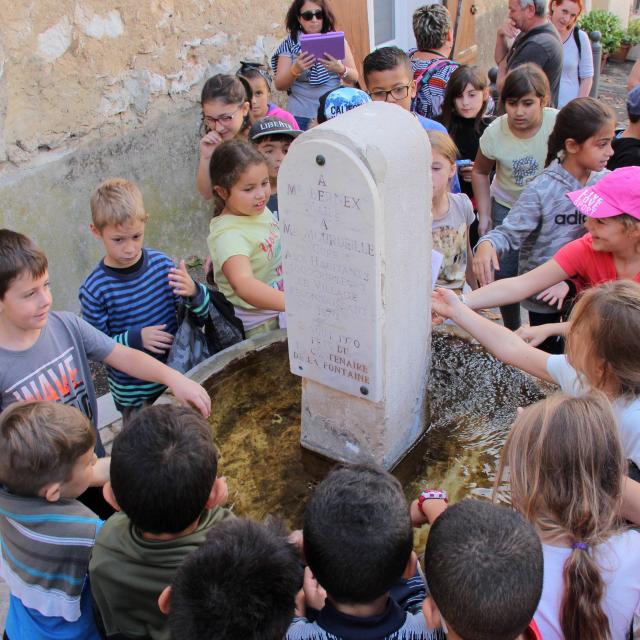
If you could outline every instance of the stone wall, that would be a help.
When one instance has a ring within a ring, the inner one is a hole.
[[[100,249],[88,232],[89,214],[88,199],[92,189],[103,179],[117,174],[140,182],[151,217],[147,230],[148,242],[176,257],[206,251],[208,207],[196,194],[194,182],[200,112],[197,99],[204,80],[215,73],[236,70],[239,59],[266,60],[284,34],[283,20],[289,0],[262,0],[259,4],[241,0],[0,0],[0,217],[0,224],[31,235],[49,253],[56,308],[77,309],[76,289],[100,255]]]

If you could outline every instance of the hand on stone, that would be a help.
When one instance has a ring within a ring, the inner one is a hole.
[[[203,417],[208,418],[211,411],[211,399],[207,392],[201,385],[177,372],[175,372],[175,377],[168,386],[173,394],[180,404],[191,407],[198,411]]]
[[[173,335],[165,331],[166,324],[159,325],[144,327],[141,332],[141,337],[144,348],[151,353],[162,354],[170,349],[173,339]]]
[[[500,269],[498,257],[494,247],[489,241],[484,241],[479,244],[473,258],[473,270],[474,274],[478,280],[480,286],[485,286],[494,281],[494,273]]]

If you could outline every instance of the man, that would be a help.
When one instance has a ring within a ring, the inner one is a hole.
[[[546,18],[546,0],[508,0],[508,19],[497,31],[494,55],[498,69],[497,88],[500,90],[508,71],[524,63],[530,62],[540,66],[548,77],[551,89],[551,106],[556,107],[558,102],[559,89],[563,63],[563,46],[556,29]],[[514,37],[513,44],[509,46]]]

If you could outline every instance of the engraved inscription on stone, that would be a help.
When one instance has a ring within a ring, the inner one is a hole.
[[[380,270],[376,239],[376,216],[380,217],[380,205],[376,187],[365,165],[353,153],[334,144],[314,142],[312,151],[302,142],[291,149],[299,158],[297,175],[289,171],[278,181],[283,213],[281,224],[289,348],[292,373],[374,402],[380,400],[379,362],[381,358],[379,341]],[[320,166],[314,161],[320,152],[326,163]]]

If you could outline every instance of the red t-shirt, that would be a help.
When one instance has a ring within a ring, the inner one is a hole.
[[[529,626],[525,632],[524,635],[525,640],[543,640],[539,630],[534,620],[532,620]]]
[[[602,283],[616,281],[618,277],[612,253],[593,250],[591,233],[587,234],[576,240],[570,242],[562,248],[554,255],[554,259],[571,278],[577,277],[585,287],[592,287]],[[634,276],[634,280],[640,282],[640,272]]]

